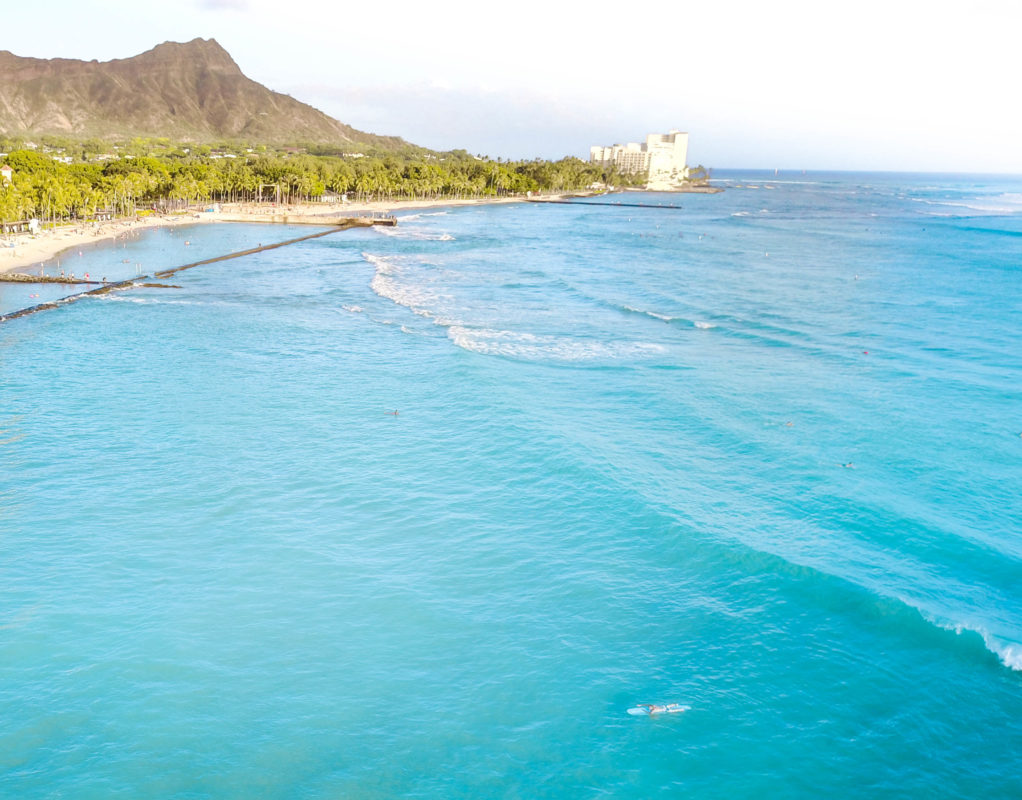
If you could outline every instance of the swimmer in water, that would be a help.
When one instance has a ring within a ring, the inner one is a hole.
[[[398,416],[399,414],[400,413],[396,410],[395,410],[391,412],[385,412],[389,415]]]
[[[850,462],[840,465],[845,468],[850,468],[854,469],[854,465],[852,462]]]

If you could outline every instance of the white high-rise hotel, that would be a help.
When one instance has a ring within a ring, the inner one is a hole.
[[[648,133],[645,143],[616,144],[610,147],[598,146],[591,147],[590,162],[596,164],[615,165],[619,171],[631,173],[648,171],[647,188],[654,190],[667,190],[681,183],[687,175],[688,133],[673,130],[666,134]]]

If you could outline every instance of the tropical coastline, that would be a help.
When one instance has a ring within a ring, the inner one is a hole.
[[[827,33],[794,2],[763,13],[698,2],[616,22],[582,4],[555,4],[524,15],[514,6],[355,9],[319,3],[200,2],[139,13],[136,4],[112,0],[101,11],[58,0],[45,9],[12,6],[0,66],[0,800],[111,796],[438,798],[520,796],[635,798],[872,797],[1022,798],[1022,543],[1022,316],[1022,155],[1012,134],[1019,114],[991,76],[1010,74],[1022,9],[864,9]],[[606,69],[579,58],[579,43],[613,41]],[[905,70],[931,78],[905,104]],[[122,49],[189,33],[138,54]]]
[[[0,238],[3,249],[0,253],[0,276],[15,273],[42,275],[49,268],[58,268],[62,254],[77,248],[106,240],[116,241],[118,237],[150,228],[213,223],[248,222],[315,224],[320,219],[326,224],[339,217],[377,216],[442,207],[525,202],[526,196],[432,200],[375,201],[358,203],[306,203],[289,205],[249,203],[195,206],[176,213],[116,219],[101,223],[65,225],[31,234],[10,234]]]
[[[232,796],[402,796],[585,795],[598,785],[611,797],[811,796],[824,783],[850,799],[892,791],[908,796],[1022,796],[1014,746],[1022,734],[1022,616],[1015,571],[1019,495],[1017,265],[1022,255],[1022,193],[1016,180],[810,175],[772,189],[686,196],[684,213],[656,210],[662,195],[625,194],[636,206],[506,204],[404,213],[397,226],[346,231],[312,225],[205,224],[127,233],[74,256],[75,273],[118,265],[134,288],[60,300],[67,286],[2,287],[55,309],[3,325],[4,532],[0,576],[10,598],[4,613],[5,796],[99,796],[120,785],[133,794]],[[628,708],[691,706],[679,714],[631,715]],[[933,723],[933,697],[962,712]],[[226,262],[259,242],[281,246]],[[571,698],[571,713],[550,713],[556,698]],[[163,279],[163,266],[204,265]]]

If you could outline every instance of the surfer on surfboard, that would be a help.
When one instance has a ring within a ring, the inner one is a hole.
[[[681,705],[677,703],[655,704],[642,703],[637,705],[633,708],[628,709],[628,713],[632,715],[653,715],[671,713],[679,713],[689,710],[690,706]]]

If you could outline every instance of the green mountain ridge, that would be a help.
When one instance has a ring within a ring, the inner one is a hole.
[[[8,51],[0,51],[0,135],[48,134],[87,137],[160,137],[199,142],[210,142],[228,139],[280,144],[307,143],[361,146],[387,150],[410,146],[398,137],[377,135],[359,131],[290,96],[273,91],[245,76],[226,50],[213,39],[196,39],[186,43],[166,42],[136,56],[104,62],[20,57]]]

